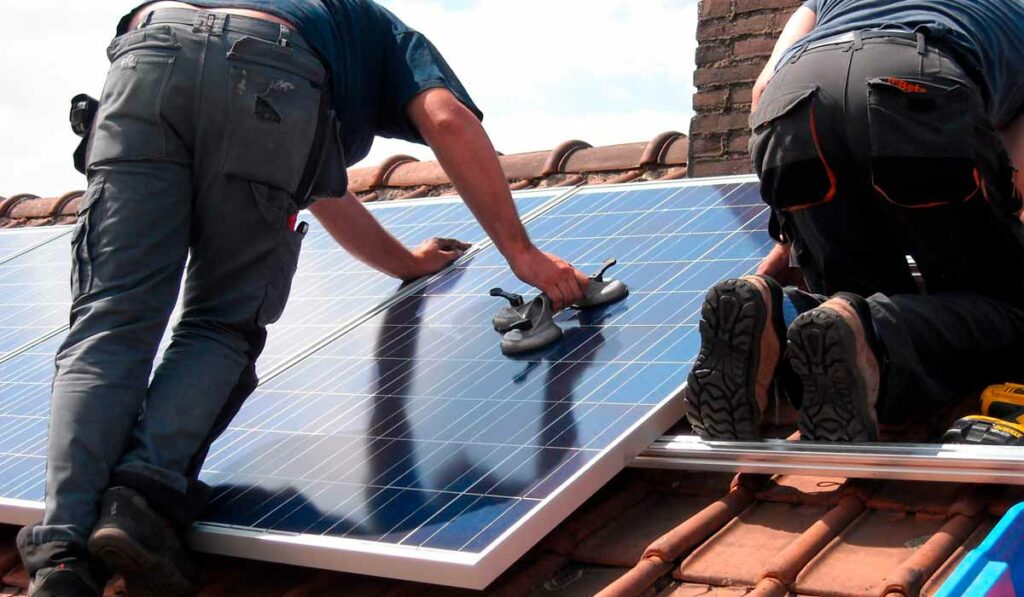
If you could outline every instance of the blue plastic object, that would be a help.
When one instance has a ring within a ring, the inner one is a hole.
[[[1024,594],[1024,502],[1009,510],[989,535],[976,549],[972,550],[937,593],[935,597],[957,597],[961,596],[980,597],[1011,597]]]

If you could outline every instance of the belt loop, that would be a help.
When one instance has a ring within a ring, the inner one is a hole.
[[[917,51],[919,55],[924,56],[927,54],[927,45],[925,36],[923,32],[917,32]]]
[[[279,33],[278,44],[283,47],[288,47],[290,44],[290,31],[287,27],[282,24],[279,24]]]
[[[210,35],[219,36],[223,35],[224,30],[228,19],[231,16],[227,14],[220,14],[215,17]]]
[[[863,38],[863,32],[859,30],[854,32],[854,38],[852,46],[851,46],[853,51],[860,51],[863,47],[864,43]]]

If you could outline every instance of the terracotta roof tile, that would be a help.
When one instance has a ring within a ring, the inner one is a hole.
[[[676,575],[680,580],[717,586],[739,586],[754,587],[761,578],[766,566],[774,556],[806,532],[808,528],[828,512],[828,508],[824,506],[807,506],[777,503],[758,502],[748,508],[684,560]]]
[[[689,518],[710,505],[716,498],[711,496],[688,496],[663,493],[654,493],[625,512],[609,521],[611,522],[584,540],[572,554],[576,561],[628,567],[634,565],[644,554],[650,544],[674,528],[681,519]]]
[[[503,169],[508,180],[515,181],[522,181],[525,179],[535,179],[543,176],[544,167],[547,162],[550,151],[539,151],[526,153],[514,154],[500,157]]]
[[[855,520],[800,572],[792,588],[799,593],[814,595],[826,594],[840,596],[855,596],[880,593],[886,573],[896,568],[911,557],[918,548],[943,527],[945,520],[912,514],[908,512],[868,510]]]
[[[922,588],[921,592],[925,595],[933,595],[952,574],[968,553],[979,545],[995,527],[996,523],[995,519],[990,518],[982,521],[966,540],[960,545],[956,549],[943,565],[939,568],[928,582]]]

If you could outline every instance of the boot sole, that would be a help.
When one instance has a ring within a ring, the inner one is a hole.
[[[121,573],[132,596],[155,597],[173,595],[194,595],[199,588],[184,576],[173,563],[163,558],[157,557],[134,540],[122,530],[117,528],[103,528],[95,531],[89,540],[88,547],[91,554],[102,561],[109,570]]]
[[[815,309],[799,316],[789,328],[787,353],[790,366],[800,381],[802,389],[802,402],[799,428],[802,440],[824,442],[872,442],[877,441],[878,431],[870,416],[865,381],[857,370],[856,357],[857,344],[854,332],[846,321],[836,312],[826,309]]]
[[[753,284],[744,280],[727,280],[712,287],[704,301],[699,329],[701,337],[701,350],[688,377],[685,393],[686,414],[694,431],[704,439],[719,440],[752,440],[758,438],[761,413],[755,394],[756,377],[758,372],[762,337],[767,327],[768,309],[764,303],[761,291]]]

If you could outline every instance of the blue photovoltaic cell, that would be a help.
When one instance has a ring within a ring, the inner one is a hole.
[[[256,391],[212,450],[202,477],[216,487],[208,522],[276,532],[313,534],[479,554],[515,524],[536,510],[573,476],[676,392],[683,382],[699,345],[696,329],[699,307],[706,289],[721,279],[750,273],[771,246],[764,232],[768,214],[753,184],[695,186],[643,186],[579,192],[529,223],[529,232],[538,244],[589,271],[611,256],[620,262],[610,274],[627,282],[633,291],[627,301],[595,313],[562,312],[557,320],[565,329],[564,341],[526,359],[502,357],[490,319],[502,302],[486,295],[492,286],[527,293],[492,248],[289,368]]]
[[[271,329],[268,339],[268,364],[261,358],[260,369],[265,370],[303,349],[317,339],[387,297],[398,288],[400,283],[363,265],[341,249],[313,219],[304,243],[300,268],[293,284],[293,295],[280,322]],[[65,335],[61,334],[0,363],[0,474],[0,498],[43,500],[42,488],[48,413],[54,355]],[[53,241],[0,266],[0,357],[68,324],[70,259],[69,237]],[[377,219],[402,242],[412,244],[433,236],[447,236],[478,242],[486,236],[464,204],[460,201],[409,202],[399,207],[369,206]],[[516,206],[524,215],[555,196],[550,193],[532,193],[517,197]],[[49,237],[68,232],[53,230]],[[36,237],[35,245],[47,238]]]
[[[292,357],[315,341],[338,328],[353,317],[392,294],[400,288],[400,282],[368,267],[345,252],[314,219],[308,217],[310,229],[303,243],[299,267],[293,283],[288,305],[280,321],[269,328],[267,345],[258,363],[258,371],[262,375]],[[463,202],[455,198],[438,202],[409,202],[405,205],[392,204],[370,205],[372,213],[391,234],[408,246],[415,246],[424,240],[437,236],[456,238],[474,243],[486,240],[486,235]],[[551,194],[528,194],[517,197],[516,204],[520,214],[527,214],[555,196]]]
[[[0,230],[0,263],[39,244],[61,235],[68,234],[69,230],[65,227],[41,227],[39,228],[23,228],[4,230]]]
[[[0,263],[0,359],[19,348],[67,325],[69,317],[70,269],[70,237],[65,235],[4,263]]]
[[[53,372],[54,355],[61,340],[56,338],[42,343],[5,361],[0,363],[0,497],[5,498],[41,502],[43,498],[43,487],[45,471],[45,449],[48,423],[50,388]]]

